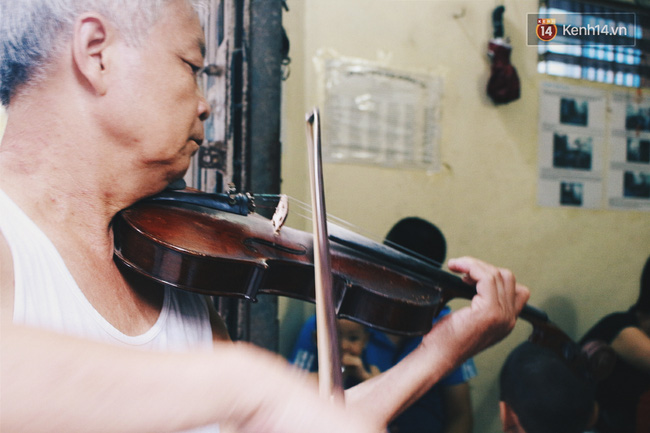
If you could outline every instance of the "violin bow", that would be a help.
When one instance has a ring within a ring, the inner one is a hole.
[[[317,338],[319,373],[319,390],[322,397],[337,398],[343,399],[342,370],[336,323],[336,314],[333,302],[333,283],[323,186],[319,112],[316,108],[307,114],[307,129],[312,207],[313,216],[315,285],[315,295],[317,326]],[[607,377],[612,370],[615,358],[610,347],[600,342],[593,342],[588,347],[582,348],[550,321],[546,313],[526,304],[519,316],[533,325],[533,332],[529,339],[533,343],[544,346],[560,355],[574,372],[578,373],[582,370],[597,381]],[[437,276],[448,288],[443,304],[455,297],[470,299],[476,294],[475,288],[465,282],[459,277],[435,269]],[[377,248],[366,249],[364,243],[350,242],[355,248],[368,251],[376,254]],[[345,240],[334,237],[335,241],[344,244],[349,244]],[[413,270],[421,271],[419,263]]]
[[[313,213],[312,222],[314,237],[313,246],[315,278],[315,295],[317,334],[319,391],[322,398],[326,398],[343,400],[343,387],[341,361],[333,297],[333,284],[331,260],[327,227],[324,195],[321,150],[319,110],[315,108],[306,116],[312,209]]]

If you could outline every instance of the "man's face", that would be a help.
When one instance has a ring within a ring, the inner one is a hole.
[[[203,139],[203,121],[209,114],[209,108],[197,84],[197,70],[203,66],[205,41],[198,17],[184,1],[180,0],[168,6],[143,43],[137,47],[128,47],[121,43],[115,66],[120,72],[112,76],[122,81],[114,84],[115,96],[108,94],[112,117],[105,123],[118,138],[117,143],[121,146],[129,146],[128,152],[135,152],[137,162],[147,169],[153,169],[156,177],[151,180],[168,181],[181,177],[187,169],[191,158]]]

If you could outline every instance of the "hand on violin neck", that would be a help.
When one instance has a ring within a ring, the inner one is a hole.
[[[463,278],[466,282],[475,284],[477,293],[472,299],[470,305],[451,314],[448,320],[452,335],[467,357],[475,354],[504,338],[514,327],[519,314],[529,298],[530,293],[527,287],[517,283],[514,275],[510,270],[498,267],[471,257],[464,257],[447,261],[450,270],[464,274]],[[435,334],[435,328],[430,334]]]
[[[528,288],[518,284],[510,271],[489,264],[473,258],[464,257],[448,261],[448,266],[453,271],[465,274],[465,280],[476,285],[476,294],[472,299],[470,305],[445,316],[436,323],[417,349],[408,354],[404,359],[387,371],[346,391],[346,406],[355,407],[367,414],[368,418],[380,420],[387,424],[418,399],[432,386],[468,358],[474,355],[505,337],[513,329],[517,317],[529,297]]]

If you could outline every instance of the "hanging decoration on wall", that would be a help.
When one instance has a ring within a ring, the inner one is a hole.
[[[506,8],[501,5],[494,9],[492,16],[493,24],[493,39],[490,40],[488,46],[488,55],[491,60],[491,74],[487,86],[487,94],[495,104],[505,104],[520,98],[520,81],[516,70],[510,61],[510,56],[512,49],[508,38],[504,38],[503,14]]]

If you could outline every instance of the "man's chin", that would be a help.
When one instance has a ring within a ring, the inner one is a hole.
[[[177,185],[184,181],[184,177],[187,172],[189,167],[189,163],[190,159],[188,157],[187,161],[189,162],[183,164],[181,167],[180,163],[178,168],[169,172],[166,178],[169,185],[173,184]]]
[[[187,167],[182,171],[181,171],[174,173],[169,179],[168,178],[170,186],[172,184],[179,184],[184,181],[184,177],[187,172]]]

